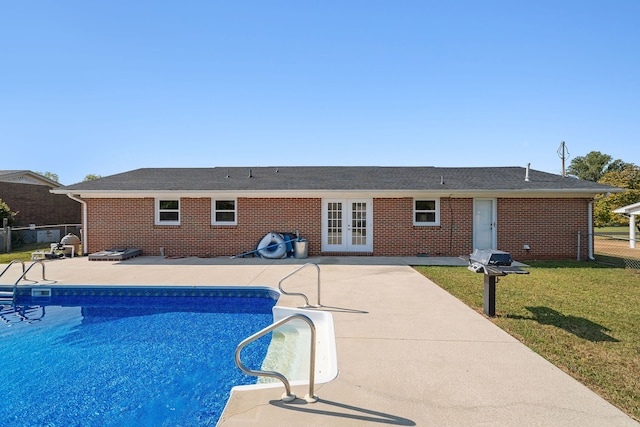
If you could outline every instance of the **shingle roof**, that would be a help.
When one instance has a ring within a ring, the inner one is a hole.
[[[16,173],[20,173],[29,172],[25,170],[0,170],[0,176],[5,175],[12,175]]]
[[[318,190],[387,191],[525,191],[529,190],[546,191],[572,191],[601,193],[617,189],[588,181],[533,170],[529,170],[529,180],[525,181],[526,167],[512,167],[453,168],[445,167],[311,167],[297,166],[293,167],[227,167],[205,168],[144,168],[83,182],[60,188],[57,192],[142,192],[165,191],[314,191]]]

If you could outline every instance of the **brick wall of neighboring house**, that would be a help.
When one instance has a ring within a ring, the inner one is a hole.
[[[181,226],[159,226],[154,224],[154,198],[135,199],[87,199],[89,216],[88,253],[114,248],[141,248],[144,255],[159,255],[161,246],[167,256],[197,256],[201,257],[230,256],[253,250],[261,238],[270,231],[293,233],[297,231],[308,240],[308,251],[310,256],[321,254],[322,200],[318,198],[237,198],[237,226],[211,226],[211,198],[181,198]],[[511,252],[516,260],[545,259],[569,259],[577,257],[577,230],[583,231],[581,254],[587,255],[587,212],[589,199],[522,199],[510,198],[497,201],[498,225],[497,237],[499,249]],[[431,256],[457,256],[472,252],[473,232],[473,198],[440,198],[440,226],[413,226],[413,198],[374,198],[373,203],[373,256],[414,256],[420,254]],[[530,252],[523,249],[524,243],[531,246]]]
[[[65,195],[58,195],[50,193],[50,187],[45,185],[0,182],[0,197],[9,207],[14,212],[18,212],[14,219],[14,226],[27,226],[31,224],[42,225],[65,224],[77,224],[81,223],[82,208],[80,203],[69,198]]]

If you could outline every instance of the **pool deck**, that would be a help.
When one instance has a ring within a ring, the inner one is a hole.
[[[278,281],[305,262],[319,263],[321,271],[321,303],[334,317],[339,374],[335,380],[316,386],[317,403],[306,403],[302,398],[286,404],[280,400],[284,387],[234,392],[218,426],[364,426],[387,425],[412,426],[635,426],[639,424],[500,329],[483,315],[471,309],[414,270],[410,265],[466,265],[458,258],[431,258],[323,257],[304,259],[267,260],[255,258],[185,258],[171,259],[144,256],[119,262],[88,261],[87,257],[46,261],[46,280],[41,284],[121,284],[277,286]],[[282,285],[286,290],[308,294],[312,304],[316,302],[316,270],[305,268]],[[277,304],[289,306],[302,305],[301,298],[285,296]],[[469,279],[478,282],[478,292],[482,292],[482,276],[469,273]],[[292,393],[304,397],[307,386],[295,386]],[[28,275],[34,279],[41,277],[38,268]],[[9,278],[2,277],[2,283],[12,283]]]

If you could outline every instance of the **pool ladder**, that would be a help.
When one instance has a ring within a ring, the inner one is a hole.
[[[292,272],[283,277],[278,283],[278,287],[281,293],[285,295],[295,295],[303,297],[305,301],[303,308],[322,308],[321,300],[320,273],[320,269],[318,265],[314,263],[306,263],[300,267]],[[314,266],[317,271],[317,305],[313,306],[309,304],[309,300],[305,294],[301,293],[291,292],[287,292],[282,289],[282,283],[287,279],[296,274],[308,266]]]
[[[15,264],[20,263],[22,267],[22,273],[18,279],[15,282],[11,291],[0,291],[0,304],[14,304],[16,298],[18,285],[21,280],[28,280],[26,274],[37,264],[42,264],[42,280],[47,280],[45,277],[45,265],[43,260],[37,260],[31,263],[30,267],[25,268],[25,264],[23,260],[14,259],[8,264],[0,274],[0,277],[4,275],[11,266]]]
[[[315,369],[316,345],[316,329],[314,323],[308,316],[298,313],[284,318],[278,321],[245,339],[237,346],[235,354],[235,360],[237,365],[245,374],[275,378],[281,381],[285,387],[285,391],[281,399],[286,402],[290,402],[296,399],[295,395],[291,393],[291,389],[290,384],[286,377],[279,372],[271,371],[253,370],[246,367],[242,362],[240,358],[240,354],[243,348],[250,343],[262,337],[282,325],[296,319],[300,319],[306,322],[311,330],[310,355],[309,389],[308,394],[303,398],[309,403],[317,403],[318,397],[314,395]]]
[[[247,368],[242,362],[240,358],[240,354],[243,348],[250,343],[260,338],[284,324],[296,319],[301,319],[307,323],[311,331],[310,355],[309,390],[304,399],[311,404],[319,400],[314,394],[316,348],[316,329],[312,320],[304,314],[298,313],[282,319],[265,328],[242,341],[236,348],[235,357],[236,364],[245,374],[275,378],[281,381],[285,387],[285,392],[282,396],[282,401],[289,402],[295,400],[296,396],[292,394],[290,384],[287,378],[279,372],[270,371],[254,370]],[[296,296],[300,296],[305,300],[305,304],[303,308],[322,308],[320,288],[320,269],[318,265],[314,263],[306,263],[285,276],[279,281],[278,286],[281,293],[285,295]],[[307,296],[303,293],[291,292],[286,292],[282,287],[282,282],[309,266],[314,266],[317,271],[317,305],[311,305]]]

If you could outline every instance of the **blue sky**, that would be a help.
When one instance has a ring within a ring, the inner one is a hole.
[[[523,166],[554,173],[562,172],[557,149],[566,140],[571,159],[595,150],[640,165],[640,0],[587,1],[493,1],[348,1],[0,1],[0,168],[56,172],[64,185],[80,181],[88,174],[109,175],[142,167],[178,167],[322,165],[439,166]]]

